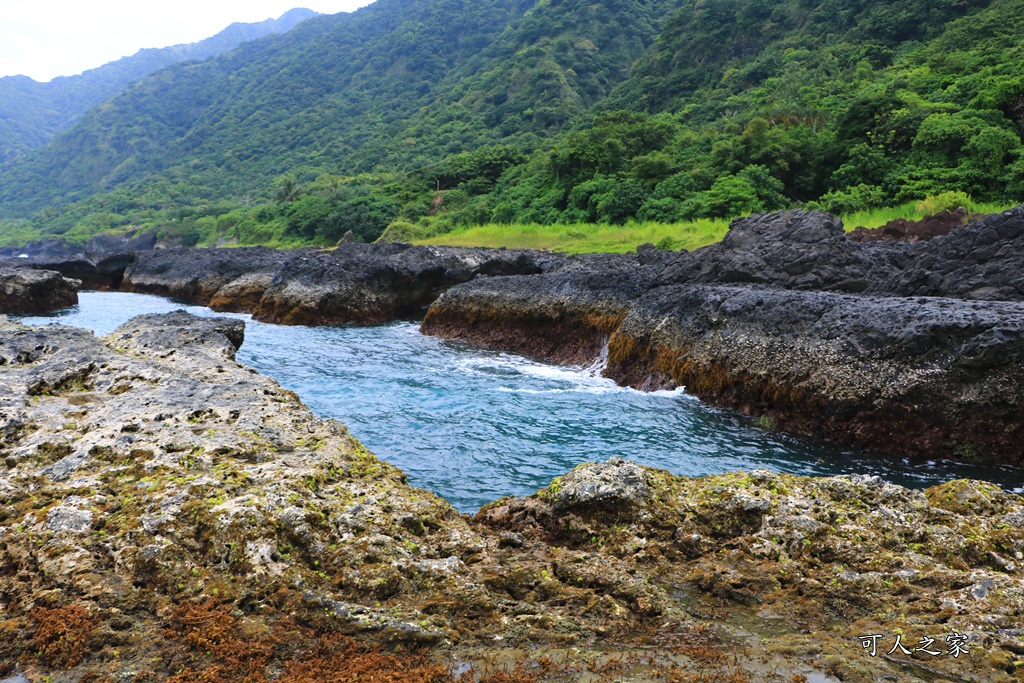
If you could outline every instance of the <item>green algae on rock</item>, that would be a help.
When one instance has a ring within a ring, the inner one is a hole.
[[[758,471],[689,480],[620,460],[580,466],[534,496],[488,504],[474,519],[459,514],[438,496],[406,485],[403,473],[374,457],[334,421],[318,419],[291,393],[233,360],[245,332],[241,321],[175,314],[137,317],[103,339],[67,326],[28,328],[0,318],[0,459],[0,676],[19,670],[34,680],[259,681],[309,682],[362,667],[385,666],[385,660],[360,660],[342,636],[434,660],[430,681],[454,680],[444,661],[479,661],[509,652],[534,653],[524,675],[544,671],[551,656],[567,663],[546,680],[599,680],[607,659],[639,645],[657,661],[638,661],[631,680],[763,681],[827,675],[845,680],[964,678],[981,681],[1020,681],[1020,624],[1024,609],[1024,499],[978,482],[959,481],[917,493],[867,477],[801,478]],[[931,659],[865,656],[856,636],[898,631],[913,639],[956,631],[968,636],[971,657]]]

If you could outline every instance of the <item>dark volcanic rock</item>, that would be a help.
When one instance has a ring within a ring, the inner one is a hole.
[[[83,288],[102,291],[111,290],[116,290],[120,287],[125,271],[135,261],[135,253],[125,252],[93,259],[77,256],[54,260],[36,259],[31,262],[31,267],[39,269],[56,271],[67,277],[82,281]]]
[[[322,254],[312,253],[290,261],[277,273],[254,312],[255,319],[273,323],[310,325],[381,322],[425,308],[443,292],[454,285],[482,276],[540,273],[546,262],[558,262],[559,258],[543,252],[441,247],[416,247],[401,243],[369,244],[341,244],[335,251]]]
[[[687,256],[649,250],[639,254],[590,254],[570,257],[548,272],[537,275],[477,279],[449,290],[430,307],[421,327],[422,333],[484,343],[501,349],[561,362],[588,363],[597,357],[636,299],[649,290],[667,261]]]
[[[903,296],[938,296],[986,300],[1024,301],[1024,205],[1011,210],[972,221],[947,235],[927,242],[911,245],[904,267],[885,280],[872,287],[870,291]]]
[[[425,247],[396,244],[373,245],[352,242],[327,253],[313,248],[281,251],[260,247],[229,249],[172,249],[137,253],[135,261],[125,273],[122,290],[161,294],[209,306],[218,311],[253,312],[255,319],[284,324],[328,324],[380,322],[424,308],[450,286],[481,276],[540,272],[545,263],[558,263],[562,258],[541,252]]]
[[[908,454],[990,459],[1014,463],[1023,463],[1018,434],[1024,425],[1024,304],[932,298],[873,297],[768,289],[686,285],[656,289],[640,299],[610,339],[607,375],[624,384],[646,388],[682,385],[693,394],[712,403],[767,416],[780,427],[850,445],[882,448]]]
[[[114,254],[125,252],[154,250],[158,240],[158,234],[155,230],[139,233],[135,231],[130,231],[122,235],[114,235],[107,233],[100,233],[91,238],[86,244],[84,250],[86,256],[92,259],[99,259]]]
[[[904,266],[904,245],[859,244],[848,241],[840,220],[822,212],[791,211],[771,214],[758,214],[734,220],[722,242],[694,251],[690,259],[681,259],[663,272],[663,284],[702,283],[771,285],[790,289],[859,292],[867,291],[873,283],[890,279]]]
[[[74,305],[78,302],[78,290],[81,282],[66,278],[57,272],[22,268],[12,268],[0,267],[0,313],[12,313],[16,314],[49,312]]]
[[[0,257],[11,258],[19,257],[33,259],[59,259],[71,257],[82,253],[82,248],[68,245],[64,239],[58,237],[29,243],[19,247],[8,247],[0,248]]]
[[[151,293],[177,298],[204,305],[211,304],[217,298],[215,310],[229,310],[250,311],[258,301],[271,279],[286,262],[313,254],[315,250],[280,251],[263,247],[230,249],[188,248],[169,249],[137,253],[135,262],[125,272],[122,290]],[[243,277],[251,284],[242,290],[236,284],[235,295],[231,298],[217,296],[220,289]]]

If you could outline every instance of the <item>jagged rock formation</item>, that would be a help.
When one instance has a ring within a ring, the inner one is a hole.
[[[338,423],[315,418],[294,395],[232,359],[245,334],[240,320],[198,318],[180,313],[135,318],[101,340],[69,326],[28,328],[0,319],[0,634],[0,677],[20,672],[31,680],[248,681],[280,680],[295,683],[372,674],[383,681],[453,681],[446,666],[425,665],[400,653],[420,647],[436,662],[464,661],[540,646],[531,665],[571,682],[601,671],[639,681],[678,678],[708,668],[735,681],[875,679],[897,672],[908,682],[938,676],[1010,683],[1019,652],[1019,618],[1024,609],[1024,499],[979,482],[956,481],[918,493],[860,475],[810,479],[759,471],[690,480],[618,460],[578,467],[530,498],[497,500],[469,519],[434,495],[408,486],[402,473],[371,455]],[[867,656],[856,637],[864,633],[897,633],[914,648],[920,637],[963,633],[970,657]],[[635,637],[658,645],[649,655],[615,664]],[[345,646],[345,635],[387,646],[388,657]]]
[[[1024,456],[1014,436],[1024,425],[1024,270],[1024,206],[967,224],[946,236],[913,244],[860,243],[847,239],[837,218],[816,212],[787,212],[736,219],[722,242],[691,253],[669,254],[647,249],[638,254],[575,259],[543,275],[474,281],[451,289],[430,307],[422,328],[425,333],[466,339],[551,360],[590,363],[608,343],[607,375],[627,385],[646,389],[680,385],[707,401],[757,414],[784,428],[845,443],[915,455],[990,459],[1019,464]]]
[[[79,281],[67,278],[56,272],[23,268],[9,268],[0,266],[0,314],[12,314],[43,313],[61,309],[76,304],[78,300]]]
[[[274,323],[315,325],[383,322],[400,315],[419,312],[448,288],[479,276],[537,273],[546,263],[560,258],[542,252],[428,247],[415,247],[405,244],[370,244],[350,243],[325,253],[313,248],[281,252],[264,248],[216,249],[178,249],[139,253],[133,265],[126,272],[122,289],[160,294],[211,306],[214,310],[252,312],[257,320]]]

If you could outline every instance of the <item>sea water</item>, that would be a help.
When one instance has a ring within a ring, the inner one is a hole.
[[[369,326],[294,327],[256,323],[247,315],[223,314],[148,294],[81,292],[79,305],[47,316],[20,318],[27,324],[58,323],[88,328],[103,336],[134,315],[183,309],[200,316],[226,315],[246,320],[245,341],[236,358],[297,393],[316,415],[338,419],[374,453],[408,473],[410,483],[442,495],[458,509],[468,513],[503,496],[531,494],[580,463],[617,456],[682,475],[695,476],[758,468],[804,475],[873,473],[900,485],[920,488],[963,476],[992,481],[1008,489],[1024,493],[1024,469],[930,461],[914,463],[883,454],[847,450],[812,440],[766,430],[744,415],[707,406],[680,390],[645,393],[621,387],[600,375],[601,359],[589,368],[559,366],[422,335],[416,320]]]

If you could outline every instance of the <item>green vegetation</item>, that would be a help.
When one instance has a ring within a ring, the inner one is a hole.
[[[392,232],[392,225],[382,239],[393,237],[419,244],[543,249],[567,253],[615,252],[622,253],[632,251],[639,245],[649,243],[666,250],[692,250],[720,241],[728,229],[729,219],[698,219],[690,222],[666,223],[630,221],[623,225],[585,223],[573,224],[490,224],[461,227],[439,235],[422,234],[411,224],[399,235]],[[973,213],[994,213],[1007,208],[1002,204],[980,204],[970,201],[942,202],[940,197],[920,202],[908,202],[898,206],[868,209],[841,216],[848,231],[858,226],[876,228],[898,218],[917,220],[942,210],[963,206]]]
[[[310,10],[296,9],[283,14],[279,19],[247,24],[236,23],[215,35],[199,42],[156,49],[144,49],[135,54],[74,76],[60,77],[41,83],[24,76],[0,77],[0,167],[22,158],[31,150],[42,146],[87,111],[122,91],[128,84],[146,77],[169,65],[192,60],[199,60],[230,51],[242,43],[273,33],[286,32],[302,21],[316,14]]]
[[[859,0],[839,6],[831,0],[613,0],[598,6],[574,0],[447,2],[381,0],[354,14],[311,19],[286,35],[259,40],[210,61],[167,68],[86,115],[73,129],[0,176],[0,244],[53,235],[78,242],[101,230],[146,227],[177,236],[186,244],[334,244],[351,230],[352,238],[532,246],[578,251],[631,249],[642,242],[689,249],[717,239],[731,216],[790,207],[821,208],[844,216],[848,226],[872,226],[935,207],[1000,208],[1024,201],[1024,30],[1024,0]]]
[[[616,252],[632,251],[640,244],[651,243],[663,249],[672,250],[685,249],[690,250],[719,241],[728,229],[728,221],[723,219],[704,219],[690,223],[667,224],[648,222],[642,223],[630,222],[623,226],[587,223],[546,225],[536,224],[491,224],[460,228],[439,236],[415,241],[416,243],[454,246],[479,246],[540,249],[571,253]]]

